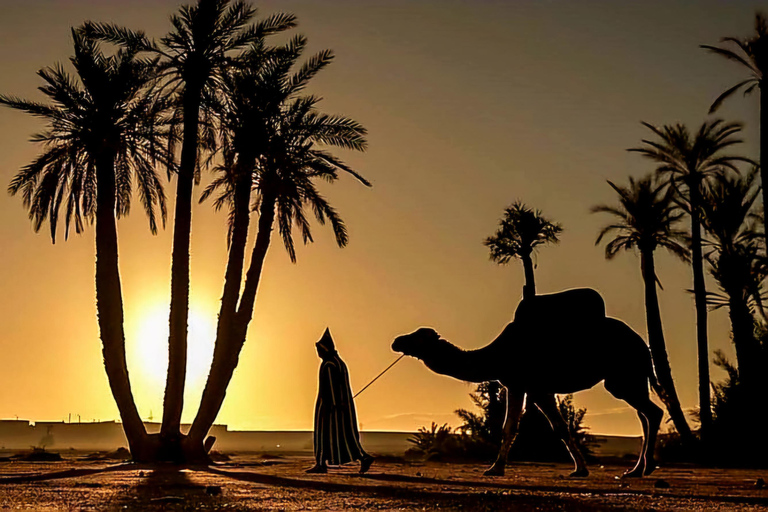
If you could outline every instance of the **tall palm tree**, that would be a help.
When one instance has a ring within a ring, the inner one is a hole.
[[[758,362],[760,357],[758,342],[754,334],[754,318],[750,305],[759,303],[762,280],[765,276],[765,255],[756,226],[757,218],[753,213],[754,205],[760,193],[760,187],[756,186],[757,169],[743,176],[723,176],[713,183],[703,203],[703,224],[708,235],[707,244],[713,248],[706,256],[710,266],[710,271],[725,295],[710,294],[711,300],[716,307],[728,306],[732,330],[732,339],[735,346],[740,379],[753,390],[762,370]]]
[[[155,60],[138,59],[136,48],[123,49],[110,56],[104,55],[97,44],[79,31],[73,30],[74,56],[71,61],[77,73],[76,77],[70,76],[63,67],[45,68],[38,72],[45,84],[39,88],[50,100],[48,104],[0,95],[0,104],[23,111],[46,121],[47,129],[32,139],[44,147],[43,153],[14,177],[9,187],[10,194],[21,194],[36,231],[47,221],[54,242],[62,205],[64,209],[65,236],[72,224],[77,233],[83,232],[86,223],[95,223],[96,263],[96,299],[105,370],[134,460],[146,460],[152,457],[147,435],[134,403],[126,364],[122,296],[118,262],[118,248],[116,220],[129,212],[132,196],[132,183],[136,184],[153,233],[157,230],[156,211],[158,207],[163,224],[166,217],[165,195],[154,168],[156,163],[173,166],[167,150],[166,132],[163,128],[166,105],[145,94],[155,77]]]
[[[654,254],[657,248],[664,248],[684,261],[689,261],[689,252],[683,245],[685,232],[675,227],[685,214],[677,205],[674,199],[674,190],[651,174],[637,181],[630,177],[628,186],[619,186],[610,181],[608,183],[620,197],[618,206],[599,205],[592,208],[592,212],[608,213],[613,216],[613,222],[602,228],[596,240],[596,246],[607,236],[614,236],[605,245],[605,257],[612,260],[620,251],[639,251],[643,281],[649,344],[656,373],[663,392],[662,398],[676,428],[685,442],[690,443],[694,438],[681,407],[669,364],[657,292],[657,282],[660,286],[655,267]]]
[[[296,97],[310,79],[333,59],[330,51],[323,51],[311,58],[295,72],[290,72],[306,45],[304,38],[297,37],[283,48],[265,53],[257,50],[244,59],[249,64],[243,69],[236,69],[225,82],[231,91],[222,120],[225,153],[224,164],[218,168],[220,174],[206,190],[201,201],[218,191],[216,207],[228,206],[230,213],[229,255],[212,365],[197,415],[190,429],[188,440],[192,457],[205,455],[195,451],[203,447],[203,440],[220,410],[247,334],[247,329],[253,314],[258,287],[272,232],[276,226],[291,260],[296,261],[292,231],[297,227],[305,244],[313,240],[305,209],[310,208],[320,223],[330,222],[338,245],[344,247],[348,241],[346,227],[337,213],[317,191],[315,180],[335,181],[340,171],[350,174],[366,185],[370,185],[364,178],[323,147],[330,146],[362,151],[366,148],[366,130],[357,122],[345,117],[322,114],[317,109],[318,97]],[[258,212],[258,223],[255,241],[242,290],[241,285],[251,204]]]
[[[715,100],[710,109],[710,113],[714,113],[724,101],[738,91],[742,89],[745,96],[757,89],[759,94],[760,122],[760,165],[761,183],[768,184],[768,94],[761,94],[764,87],[764,78],[768,72],[768,25],[764,14],[758,12],[755,16],[755,31],[753,35],[746,38],[726,37],[722,39],[725,47],[702,45],[702,48],[735,62],[744,67],[748,73],[748,77],[725,91]],[[768,188],[763,186],[763,208],[768,210]],[[768,225],[764,221],[764,232],[768,237]]]
[[[677,124],[658,127],[642,122],[655,135],[654,139],[642,139],[643,147],[628,149],[658,163],[657,172],[667,179],[690,218],[691,228],[691,258],[696,315],[701,431],[702,439],[706,439],[710,431],[712,420],[710,400],[709,353],[708,348],[706,290],[703,263],[701,235],[701,207],[703,190],[713,174],[729,169],[737,172],[736,163],[750,160],[743,157],[725,154],[723,151],[743,141],[738,137],[742,127],[740,123],[727,123],[721,120],[711,120],[703,123],[693,135],[685,125]]]
[[[523,290],[524,298],[535,296],[536,292],[532,254],[539,245],[559,242],[558,235],[563,231],[560,224],[551,222],[543,216],[541,211],[532,209],[519,201],[517,201],[505,210],[504,216],[500,221],[500,226],[496,233],[484,241],[484,245],[490,248],[490,259],[499,264],[506,264],[513,259],[518,258],[522,261],[524,269],[525,283]]]
[[[215,144],[215,134],[211,108],[219,99],[220,85],[224,72],[236,63],[237,52],[251,45],[261,45],[266,37],[295,26],[295,17],[290,14],[276,14],[252,24],[257,12],[255,8],[242,1],[222,0],[198,0],[194,6],[187,5],[180,7],[179,12],[171,17],[172,30],[157,43],[146,38],[143,32],[130,30],[107,23],[89,23],[86,27],[91,36],[118,44],[136,46],[161,57],[160,68],[167,81],[164,92],[176,96],[178,103],[176,120],[182,125],[182,145],[177,180],[171,275],[171,298],[169,322],[169,362],[165,393],[161,434],[172,444],[179,438],[187,359],[187,332],[189,301],[191,217],[193,183],[199,181],[200,150]]]

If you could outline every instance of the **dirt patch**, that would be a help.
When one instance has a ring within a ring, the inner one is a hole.
[[[356,465],[332,469],[325,475],[308,475],[303,471],[313,464],[309,457],[284,457],[276,465],[258,456],[233,455],[229,461],[208,468],[170,469],[73,459],[60,462],[0,461],[0,508],[48,510],[259,510],[272,509],[295,510],[359,509],[494,510],[549,511],[574,509],[592,511],[612,510],[729,511],[768,510],[768,491],[755,483],[767,477],[765,471],[706,469],[688,467],[662,468],[650,478],[629,481],[616,478],[627,468],[616,466],[595,466],[587,479],[569,479],[570,465],[530,464],[511,466],[504,477],[483,477],[484,466],[473,464],[417,463],[398,460],[377,460],[367,475],[358,475]]]

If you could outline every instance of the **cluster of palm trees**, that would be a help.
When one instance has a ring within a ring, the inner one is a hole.
[[[768,274],[766,267],[765,208],[768,195],[757,179],[758,171],[765,184],[768,155],[768,96],[762,94],[760,102],[760,165],[745,156],[731,152],[741,141],[742,124],[718,119],[705,121],[695,133],[682,124],[655,126],[643,123],[654,134],[639,147],[630,149],[655,163],[657,167],[653,173],[625,186],[610,184],[620,196],[619,206],[599,206],[593,210],[614,215],[615,223],[604,227],[596,243],[613,231],[617,235],[606,244],[606,257],[613,257],[621,248],[640,252],[644,283],[649,343],[670,414],[683,439],[690,438],[690,430],[680,410],[667,358],[656,289],[657,283],[653,255],[656,248],[664,248],[691,264],[695,305],[698,357],[700,438],[706,444],[712,441],[713,423],[707,323],[708,309],[728,307],[739,381],[755,408],[767,389],[763,370],[766,360],[759,334],[766,320],[762,302],[762,282]],[[763,71],[768,63],[768,35],[764,15],[757,13],[754,36],[743,39],[728,37],[723,39],[726,47],[703,45],[705,49],[746,66],[752,75],[721,94],[709,109],[714,113],[723,101],[743,87],[745,96],[762,87]],[[717,284],[719,292],[707,291],[705,279],[705,266]],[[757,420],[744,425],[744,434],[757,434]],[[680,221],[688,220],[688,229],[680,229]],[[762,188],[764,202],[757,201]],[[749,411],[744,411],[745,418],[751,418]]]
[[[156,41],[142,33],[111,24],[89,22],[72,31],[74,76],[60,66],[40,70],[41,90],[50,100],[47,104],[0,94],[0,104],[43,118],[48,127],[32,139],[43,146],[43,153],[14,176],[8,191],[21,195],[36,230],[48,222],[54,242],[61,212],[66,236],[71,226],[80,234],[88,223],[95,223],[97,311],[106,372],[134,461],[205,462],[213,441],[205,439],[222,405],[253,315],[259,282],[273,229],[277,229],[292,261],[296,259],[292,232],[297,229],[305,244],[312,241],[308,211],[322,224],[329,221],[340,247],[349,239],[343,221],[316,188],[316,180],[335,181],[341,173],[349,174],[367,186],[371,184],[328,150],[334,147],[359,151],[366,150],[366,129],[348,117],[324,114],[318,108],[319,98],[303,93],[307,83],[333,60],[333,53],[327,49],[301,61],[308,41],[298,34],[281,45],[268,44],[271,35],[295,28],[296,18],[289,14],[277,14],[258,20],[253,6],[241,0],[199,0],[171,17],[171,32]],[[134,187],[148,216],[152,233],[168,217],[161,169],[176,180],[171,286],[169,361],[160,434],[147,434],[134,402],[126,364],[122,297],[118,258],[117,219],[129,213]],[[199,200],[214,197],[214,206],[229,211],[227,263],[212,364],[197,414],[187,434],[180,430],[186,372],[193,189],[207,167],[216,175]],[[258,218],[250,261],[246,257],[252,214]]]
[[[653,162],[656,170],[638,179],[630,177],[626,186],[608,182],[618,196],[618,204],[594,206],[592,212],[610,214],[614,220],[600,231],[595,244],[605,241],[605,257],[611,259],[621,251],[636,251],[640,256],[649,343],[655,367],[663,392],[661,397],[683,442],[693,443],[695,438],[681,407],[668,359],[657,290],[661,285],[657,276],[654,255],[657,248],[665,249],[691,265],[694,296],[698,354],[700,439],[706,443],[712,440],[713,423],[707,323],[708,309],[728,307],[735,353],[738,383],[754,407],[768,390],[764,369],[767,360],[761,334],[768,322],[762,300],[762,284],[767,275],[765,212],[768,195],[757,179],[759,172],[763,184],[768,177],[768,94],[760,97],[760,165],[745,156],[732,153],[733,147],[741,143],[742,124],[718,119],[705,121],[695,132],[682,124],[658,126],[643,122],[652,134],[638,147],[629,149]],[[518,202],[507,209],[498,232],[486,240],[493,261],[504,264],[514,258],[521,258],[525,271],[524,297],[535,293],[531,256],[537,245],[555,242],[562,227],[545,219],[542,214]],[[746,39],[724,38],[725,48],[703,45],[705,49],[739,63],[749,70],[750,76],[719,96],[711,106],[710,114],[727,98],[743,87],[745,95],[762,89],[764,70],[768,70],[768,31],[764,15],[756,14],[756,35]],[[760,420],[745,410],[744,417],[752,426],[744,425],[744,432],[758,435]],[[719,292],[707,291],[705,268],[719,287]],[[730,367],[719,353],[720,366]]]
[[[726,285],[718,276],[716,269],[720,261],[732,271],[736,261],[722,258],[729,249],[721,243],[721,237],[729,237],[723,230],[750,231],[749,242],[761,251],[754,253],[755,258],[762,258],[763,238],[757,236],[751,217],[756,193],[754,171],[742,176],[736,164],[750,162],[749,158],[725,153],[730,147],[741,142],[739,124],[716,120],[704,122],[695,135],[681,124],[658,127],[645,123],[655,137],[643,140],[643,146],[631,149],[658,164],[654,172],[637,180],[631,178],[625,187],[609,182],[619,196],[619,205],[594,207],[593,211],[611,214],[615,220],[601,230],[596,243],[611,235],[605,247],[606,258],[613,258],[620,250],[635,250],[640,253],[642,277],[644,281],[648,339],[659,381],[665,393],[662,397],[678,431],[685,440],[691,441],[691,431],[682,412],[675,388],[667,355],[657,294],[658,278],[656,274],[654,255],[656,249],[662,248],[691,264],[697,331],[701,435],[705,440],[712,423],[710,400],[709,353],[707,327],[708,306],[713,305],[705,283],[705,262],[709,263],[711,273],[722,289],[728,292]],[[730,200],[744,205],[743,216],[739,219],[732,218],[735,212],[724,208],[718,197],[718,191],[734,195]],[[680,227],[684,219],[688,219],[690,231]],[[717,234],[715,225],[721,225],[723,233]],[[750,314],[749,332],[753,332]],[[734,339],[738,348],[741,339]],[[734,323],[734,333],[740,327]]]

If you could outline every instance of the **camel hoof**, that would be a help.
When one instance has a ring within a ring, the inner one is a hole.
[[[498,468],[495,466],[493,466],[484,472],[484,476],[504,476],[504,472],[505,473],[503,468]]]
[[[643,469],[641,468],[635,468],[631,470],[629,470],[622,475],[622,478],[639,478],[643,476]]]
[[[569,478],[581,478],[588,477],[589,473],[588,469],[584,468],[583,468],[573,471],[569,476]]]
[[[648,476],[652,474],[659,467],[654,463],[649,463],[646,467],[643,473],[643,476]]]

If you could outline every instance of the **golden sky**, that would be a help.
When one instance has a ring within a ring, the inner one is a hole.
[[[467,349],[489,343],[510,319],[522,291],[522,266],[499,267],[490,262],[482,240],[493,232],[504,208],[518,198],[565,225],[561,244],[541,250],[536,275],[540,294],[583,285],[600,289],[610,313],[646,335],[639,259],[627,253],[608,263],[593,239],[607,218],[588,213],[591,205],[615,201],[606,179],[622,182],[653,169],[648,163],[624,150],[648,134],[639,122],[701,124],[714,97],[742,76],[740,68],[697,48],[726,35],[749,35],[757,2],[435,1],[269,1],[258,3],[261,12],[294,11],[313,50],[332,47],[338,59],[314,81],[313,90],[324,97],[323,109],[354,117],[370,130],[370,151],[344,157],[375,184],[371,190],[346,179],[323,190],[348,223],[352,243],[343,250],[336,248],[329,228],[315,226],[316,243],[299,249],[295,266],[278,243],[271,246],[247,343],[218,421],[236,429],[311,429],[318,363],[313,344],[328,325],[350,370],[354,389],[359,389],[395,358],[389,347],[394,336],[430,325],[445,338]],[[35,235],[19,199],[0,193],[0,417],[56,420],[79,414],[83,421],[117,418],[102,364],[95,313],[93,230],[52,246],[45,232]],[[36,70],[70,56],[69,28],[87,19],[116,22],[162,36],[176,0],[4,0],[0,5],[0,92],[38,99]],[[130,371],[141,416],[157,420],[161,411],[169,292],[171,229],[151,237],[139,208],[118,226]],[[471,407],[471,385],[433,374],[416,360],[406,359],[357,399],[358,417],[363,429],[410,430],[431,422],[458,424],[454,409]],[[206,203],[194,209],[189,390],[184,419],[190,421],[196,409],[210,353],[225,264],[225,219]],[[690,271],[684,264],[660,254],[661,304],[672,368],[684,407],[696,406],[696,355]],[[0,110],[0,182],[2,186],[39,151],[26,140],[41,124],[23,114],[5,109]],[[575,403],[588,408],[587,423],[595,433],[640,434],[640,425],[633,412],[599,387],[576,395]],[[720,110],[721,116],[746,121],[744,153],[757,157],[757,99],[735,97]],[[711,314],[711,346],[732,354],[725,310]]]

